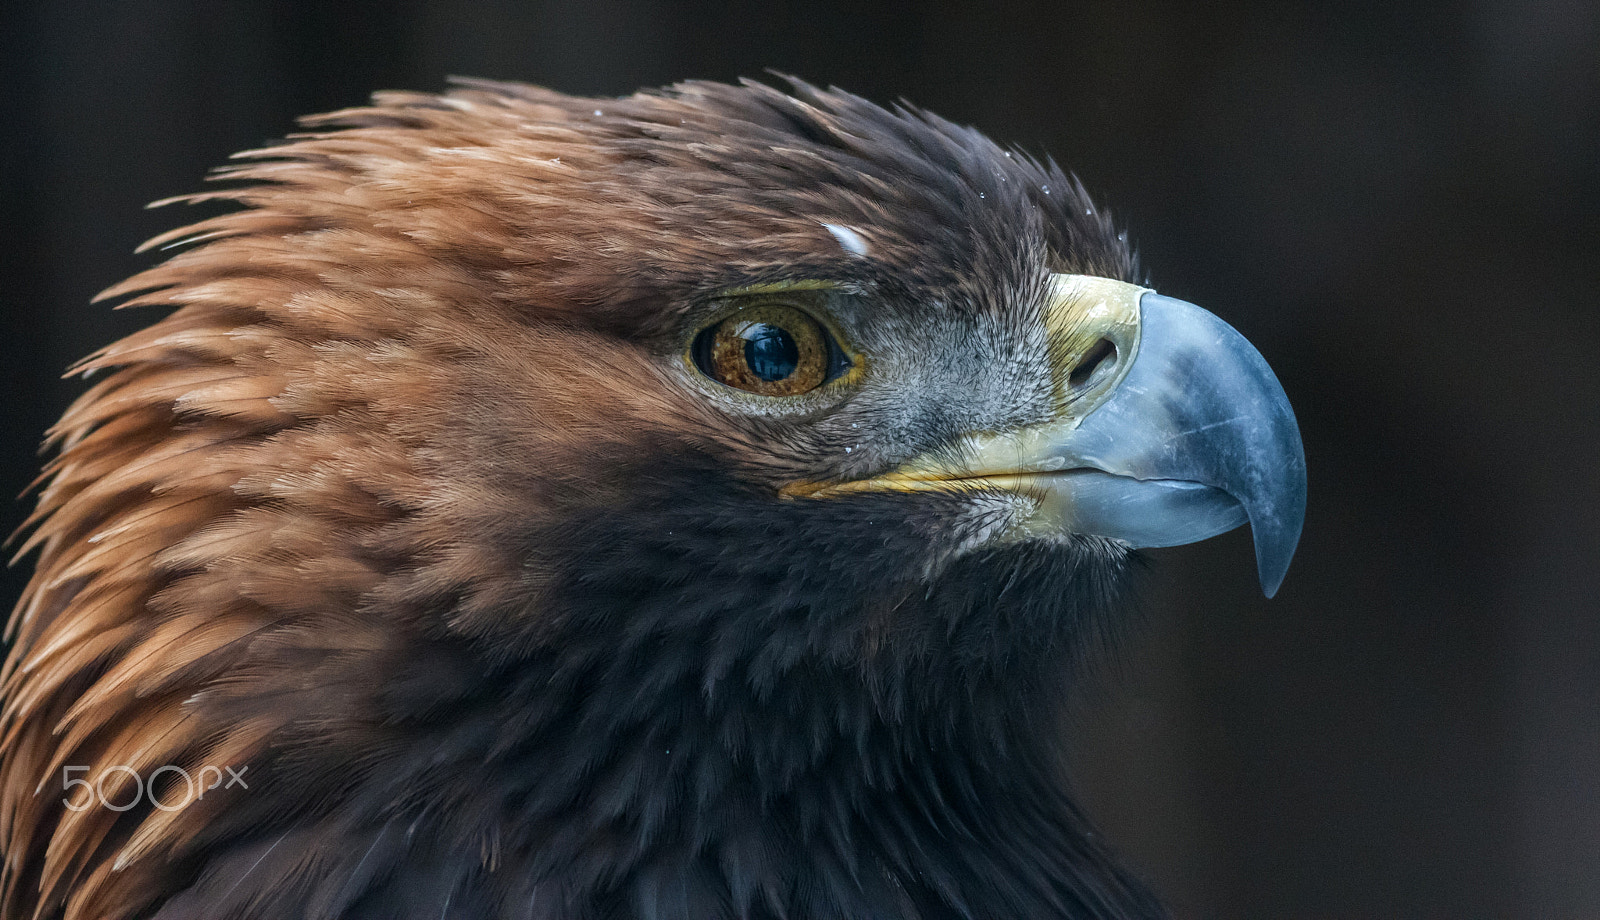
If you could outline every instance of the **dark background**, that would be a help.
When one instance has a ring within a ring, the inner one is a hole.
[[[149,200],[195,189],[206,169],[292,129],[293,116],[360,103],[375,88],[441,89],[448,73],[531,80],[573,93],[613,94],[690,77],[729,79],[774,67],[887,102],[901,97],[1063,161],[1131,231],[1159,289],[1216,310],[1254,340],[1280,374],[1302,424],[1312,485],[1304,540],[1281,595],[1267,603],[1255,586],[1247,533],[1158,554],[1147,623],[1084,701],[1078,780],[1107,833],[1187,917],[1600,917],[1600,313],[1600,5],[1579,0],[1489,0],[1449,4],[1095,3],[830,1],[801,8],[716,2],[222,2],[53,0],[0,13],[4,201],[0,213],[0,335],[5,379],[0,493],[16,494],[34,474],[37,439],[81,385],[55,379],[67,363],[152,318],[87,304],[94,292],[155,261],[131,249],[187,215],[140,209]],[[6,504],[0,530],[20,521],[25,505]],[[3,584],[9,605],[24,577],[14,569]]]

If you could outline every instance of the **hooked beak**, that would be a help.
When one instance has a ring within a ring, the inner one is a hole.
[[[967,434],[955,450],[916,460],[881,478],[832,485],[811,494],[877,489],[1002,488],[1037,496],[1039,509],[1022,527],[1022,536],[1067,533],[1095,534],[1122,540],[1138,548],[1194,543],[1250,522],[1253,532],[1260,583],[1271,598],[1283,580],[1300,536],[1306,498],[1305,459],[1297,425],[1285,393],[1260,353],[1227,323],[1194,305],[1123,282],[1089,276],[1054,275],[1045,316],[1058,378],[1059,409],[1051,420],[1012,432]]]

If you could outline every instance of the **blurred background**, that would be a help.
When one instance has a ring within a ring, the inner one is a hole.
[[[887,103],[902,98],[1064,163],[1132,233],[1157,289],[1217,311],[1255,342],[1279,373],[1300,417],[1310,469],[1310,503],[1301,551],[1277,600],[1259,596],[1247,532],[1158,554],[1145,621],[1086,696],[1077,724],[1077,785],[1107,834],[1186,918],[1600,917],[1600,185],[1600,5],[1590,0],[1323,3],[826,0],[799,5],[657,0],[294,3],[263,0],[52,0],[7,4],[0,20],[0,375],[0,495],[16,495],[36,473],[38,438],[82,384],[57,378],[69,362],[154,318],[87,303],[98,290],[156,261],[132,248],[187,215],[141,209],[147,201],[196,189],[207,169],[293,129],[294,116],[361,103],[374,88],[442,89],[449,73],[527,80],[572,93],[612,95],[687,78],[732,79],[776,68]],[[29,503],[6,503],[0,530],[12,530]],[[8,608],[26,573],[13,568],[2,584]]]

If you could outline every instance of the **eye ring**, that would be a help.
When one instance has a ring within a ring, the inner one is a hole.
[[[743,308],[698,332],[690,348],[690,360],[703,374],[725,385],[761,396],[786,397],[805,394],[847,371],[851,363],[822,324],[803,311],[781,303],[763,303]]]

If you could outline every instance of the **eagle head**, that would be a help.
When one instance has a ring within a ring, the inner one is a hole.
[[[103,377],[64,414],[28,541],[38,568],[13,620],[0,717],[0,916],[11,918],[924,918],[1159,917],[1157,901],[1109,857],[1061,787],[1059,712],[1076,657],[1115,617],[1143,548],[1194,541],[1250,521],[1267,592],[1283,578],[1304,514],[1304,456],[1285,396],[1258,353],[1220,319],[1143,287],[1129,245],[1071,177],[930,114],[809,87],[689,83],[619,99],[581,99],[518,84],[465,81],[446,94],[380,93],[370,106],[307,119],[309,130],[220,172],[228,187],[185,197],[242,206],[152,241],[179,253],[102,295],[173,311],[80,365]]]

